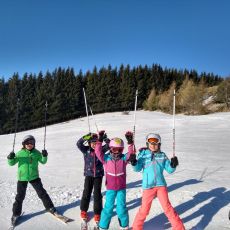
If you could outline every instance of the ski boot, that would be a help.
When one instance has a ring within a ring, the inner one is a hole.
[[[14,225],[16,224],[16,222],[20,215],[13,215],[11,218],[11,224]]]
[[[128,225],[127,227],[120,227],[120,230],[128,230],[129,229]]]
[[[11,218],[11,224],[9,228],[9,230],[12,230],[16,227],[18,219],[20,216],[21,215],[13,215]]]
[[[80,215],[82,220],[81,226],[81,230],[88,230],[88,216],[87,212],[83,211],[82,210]]]
[[[99,230],[99,226],[100,216],[99,214],[95,214],[94,217],[95,225],[93,229],[94,230]]]
[[[47,210],[47,211],[54,215],[54,214],[58,214],[56,209],[57,208],[53,207]]]

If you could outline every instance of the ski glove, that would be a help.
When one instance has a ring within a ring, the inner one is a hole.
[[[179,164],[178,159],[175,155],[175,157],[171,158],[171,162],[170,165],[172,168],[176,168]]]
[[[47,157],[48,155],[48,154],[47,150],[42,150],[42,155],[43,157]]]
[[[15,157],[15,153],[13,151],[11,152],[10,153],[7,157],[9,159],[14,159]]]
[[[126,132],[125,136],[127,140],[128,144],[133,144],[134,140],[133,142],[133,133],[129,131],[127,132]]]
[[[87,134],[82,137],[84,141],[88,141],[92,138],[91,133],[89,133]]]
[[[107,136],[107,134],[105,139],[104,137],[104,142],[107,144],[111,143],[110,142],[110,140]]]
[[[135,166],[137,163],[136,154],[131,154],[129,158],[129,160],[132,166]]]
[[[107,137],[107,133],[106,135],[105,130],[101,130],[100,132],[99,130],[98,136],[98,140],[99,142],[103,142],[103,139],[104,141]]]

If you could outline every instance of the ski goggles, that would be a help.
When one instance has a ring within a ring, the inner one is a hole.
[[[35,142],[32,140],[28,140],[23,144],[28,145],[35,145]]]
[[[159,139],[155,138],[149,138],[148,141],[148,143],[152,145],[156,145],[160,143]]]
[[[117,154],[122,153],[124,148],[122,147],[110,147],[111,152]]]

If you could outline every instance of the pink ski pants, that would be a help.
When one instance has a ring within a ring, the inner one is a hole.
[[[143,230],[144,221],[149,213],[153,199],[156,197],[158,197],[160,203],[164,211],[164,212],[172,226],[172,230],[185,230],[185,228],[180,218],[172,206],[169,200],[167,188],[164,186],[160,186],[162,187],[156,187],[149,189],[147,189],[143,190],[142,199],[142,203],[134,220],[132,228],[134,230]]]

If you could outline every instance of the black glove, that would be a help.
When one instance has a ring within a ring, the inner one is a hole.
[[[11,152],[10,153],[7,157],[7,159],[14,159],[15,157],[15,153],[13,151]]]
[[[103,140],[107,138],[107,134],[106,136],[105,130],[101,130],[100,132],[99,130],[98,136],[98,140],[99,142],[103,142]]]
[[[107,136],[107,134],[105,139],[104,137],[104,142],[107,144],[111,143],[110,142],[110,140]]]
[[[127,132],[126,132],[125,136],[127,140],[128,144],[133,144],[134,140],[133,142],[133,133],[129,131]]]
[[[137,163],[136,154],[131,154],[129,158],[129,160],[131,164],[131,165],[135,166]]]
[[[170,164],[172,168],[176,168],[179,164],[178,159],[175,155],[175,157],[171,158],[171,163]]]
[[[47,150],[42,150],[42,155],[43,157],[47,157],[48,155],[48,154]]]

